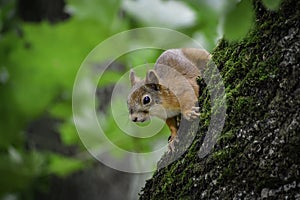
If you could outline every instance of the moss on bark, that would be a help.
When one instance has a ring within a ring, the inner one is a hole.
[[[300,65],[300,2],[296,0],[285,0],[278,11],[269,11],[264,8],[259,1],[255,1],[256,25],[244,40],[232,44],[222,40],[213,53],[213,59],[221,73],[225,86],[227,108],[225,125],[212,152],[204,158],[199,158],[198,153],[208,128],[211,113],[210,96],[203,79],[198,80],[201,88],[199,103],[202,108],[198,131],[194,125],[190,128],[186,127],[179,134],[180,139],[196,134],[190,147],[182,156],[171,164],[155,172],[152,178],[148,180],[140,195],[140,199],[255,199],[259,198],[282,199],[300,199]],[[167,154],[162,157],[160,163],[167,162],[173,155]]]

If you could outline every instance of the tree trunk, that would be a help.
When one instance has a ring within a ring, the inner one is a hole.
[[[199,128],[191,146],[182,156],[171,164],[155,172],[152,178],[148,180],[140,195],[140,199],[263,199],[267,198],[276,199],[300,199],[300,89],[300,30],[300,0],[285,0],[278,11],[269,11],[257,0],[254,4],[256,14],[255,27],[241,42],[231,43],[222,40],[213,53],[213,60],[218,67],[225,86],[227,111],[225,125],[212,151],[203,158],[198,157],[198,153],[208,128],[211,112],[208,91],[203,80],[199,81],[201,88],[199,102],[202,108]],[[162,157],[160,163],[168,161],[172,155],[168,153]],[[180,133],[181,137],[191,134],[189,129],[184,131],[187,133]]]

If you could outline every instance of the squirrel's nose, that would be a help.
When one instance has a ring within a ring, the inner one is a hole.
[[[134,122],[137,122],[138,118],[136,117],[132,118],[133,123]]]

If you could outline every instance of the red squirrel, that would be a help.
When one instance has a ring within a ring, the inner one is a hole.
[[[211,59],[211,55],[207,51],[194,48],[185,48],[181,49],[173,49],[167,50],[161,54],[154,65],[154,69],[147,72],[146,78],[142,80],[136,76],[132,69],[130,73],[131,89],[127,102],[130,118],[134,122],[143,122],[149,120],[151,116],[155,116],[165,120],[171,132],[171,135],[169,141],[169,151],[175,151],[174,142],[179,140],[176,137],[178,128],[177,123],[177,118],[180,113],[186,120],[191,120],[200,116],[199,107],[195,106],[198,100],[199,91],[199,87],[196,81],[196,78],[201,75],[200,70],[205,68],[207,62]]]

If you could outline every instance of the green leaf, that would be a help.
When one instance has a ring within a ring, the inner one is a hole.
[[[50,162],[48,168],[48,172],[63,177],[67,176],[79,170],[84,168],[84,163],[81,161],[77,159],[67,157],[56,154],[51,154],[50,157]]]
[[[103,28],[104,32],[108,32],[112,31],[114,32],[113,28],[117,28],[126,27],[127,25],[124,20],[122,22],[120,19],[118,15],[121,4],[121,1],[119,0],[102,1],[96,0],[84,0],[86,1],[78,0],[67,0],[68,4],[67,6],[67,10],[71,13],[73,17],[80,20],[84,20],[91,19],[99,21],[103,26]]]
[[[31,187],[34,179],[42,175],[45,168],[45,159],[44,155],[37,152],[33,152],[25,153],[12,147],[10,147],[7,154],[0,153],[0,172],[1,176],[0,183],[1,187],[0,188],[0,195],[13,192],[18,191],[25,190]]]
[[[262,0],[263,3],[265,7],[271,10],[277,10],[279,8],[282,1],[283,0]]]
[[[79,143],[80,140],[76,130],[75,125],[71,122],[64,122],[59,128],[60,135],[62,140],[64,144],[69,145],[70,145],[74,144]]]
[[[243,0],[230,9],[225,17],[224,26],[224,37],[230,41],[235,41],[243,38],[249,31],[252,25],[254,17],[254,13],[252,5],[250,0]]]
[[[105,71],[101,77],[101,79],[100,79],[98,84],[100,87],[104,87],[108,85],[116,83],[122,76],[122,74],[117,72],[110,71],[106,70],[108,71]]]
[[[53,105],[49,110],[50,113],[53,117],[61,119],[65,119],[69,118],[72,114],[72,106],[71,102],[67,101],[68,102],[59,102]]]

